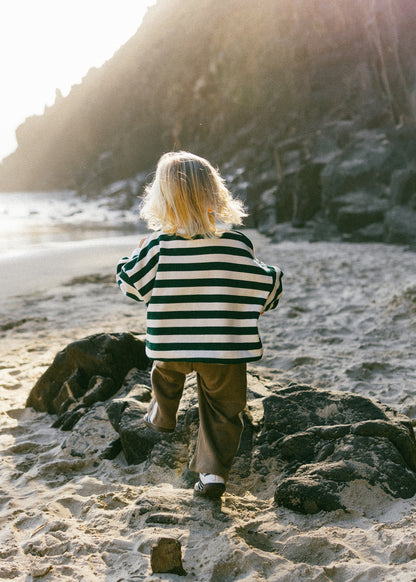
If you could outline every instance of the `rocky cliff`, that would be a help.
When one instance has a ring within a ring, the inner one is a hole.
[[[0,189],[38,189],[69,188],[95,195],[117,180],[126,180],[123,187],[130,192],[138,174],[150,172],[162,152],[177,148],[193,150],[219,165],[234,191],[245,199],[251,211],[251,224],[276,237],[299,236],[313,240],[340,237],[344,239],[415,243],[416,193],[416,139],[415,109],[416,64],[413,57],[416,47],[416,4],[411,0],[297,0],[264,0],[259,4],[246,0],[160,0],[150,9],[137,33],[100,69],[94,69],[64,98],[58,94],[54,105],[46,109],[43,115],[29,118],[17,129],[18,150],[0,164]]]

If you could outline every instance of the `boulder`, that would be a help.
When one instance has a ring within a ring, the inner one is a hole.
[[[411,421],[405,416],[375,400],[355,394],[319,389],[308,385],[293,383],[286,386],[274,385],[248,373],[248,403],[243,415],[244,428],[240,444],[230,477],[240,490],[251,490],[254,495],[260,486],[273,491],[276,504],[305,514],[339,509],[351,510],[354,496],[348,495],[349,488],[365,482],[367,489],[381,490],[393,498],[409,498],[416,494],[416,442]],[[70,432],[63,449],[71,456],[112,459],[122,452],[128,464],[143,464],[142,470],[150,474],[163,470],[171,481],[181,487],[192,487],[195,477],[188,469],[188,462],[194,451],[199,424],[196,377],[188,377],[178,414],[177,427],[173,434],[161,434],[147,427],[142,421],[152,394],[149,369],[131,369],[120,381],[120,362],[116,356],[109,360],[107,349],[100,352],[106,363],[106,376],[97,375],[97,351],[94,369],[85,365],[88,359],[82,350],[91,353],[91,337],[76,343],[78,357],[71,367],[63,354],[72,351],[73,343],[58,355],[51,367],[55,378],[59,378],[65,388],[44,389],[41,395],[49,395],[49,400],[41,401],[44,410],[65,409],[64,393],[72,402],[61,415],[54,425]],[[141,342],[129,334],[124,338],[110,333],[106,339],[101,336],[97,345],[107,345],[124,339],[132,354],[132,361],[147,366],[147,360],[137,357],[144,354]],[[50,380],[52,372],[43,374]],[[113,355],[118,353],[118,342]],[[40,380],[34,387],[39,390]]]
[[[350,509],[343,500],[343,492],[353,481],[364,481],[371,487],[379,487],[392,497],[407,498],[416,494],[416,443],[410,419],[374,400],[359,395],[319,389],[306,385],[292,384],[286,388],[276,387],[271,394],[264,396],[265,390],[250,390],[247,409],[244,414],[244,429],[233,469],[236,479],[251,479],[256,474],[266,481],[278,479],[274,497],[276,504],[304,513],[314,513],[321,510]],[[123,451],[129,463],[145,463],[148,468],[154,465],[182,473],[182,482],[190,481],[185,464],[192,454],[199,425],[195,389],[191,382],[184,394],[188,407],[179,409],[177,430],[172,435],[162,435],[149,429],[141,422],[147,408],[128,396],[114,400],[106,407],[113,426],[120,436]],[[255,380],[249,375],[249,387]]]
[[[344,146],[335,157],[328,162],[323,169],[321,175],[323,203],[327,207],[336,199],[350,192],[359,191],[373,192],[379,195],[380,187],[389,185],[391,173],[399,167],[401,162],[399,153],[397,151],[397,145],[387,132],[380,129],[374,130],[360,130],[351,134],[349,143]]]
[[[247,166],[238,167],[240,181],[251,184],[243,199],[247,201],[256,228],[277,242],[288,240],[340,240],[358,242],[382,242],[415,246],[416,172],[413,166],[416,132],[414,127],[396,128],[363,129],[356,123],[344,124],[340,122],[335,124],[326,124],[314,135],[290,138],[274,144],[274,153],[255,171]]]
[[[91,379],[96,376],[107,379],[105,389],[101,386],[101,390],[106,392],[106,398],[118,391],[128,371],[135,367],[145,369],[148,365],[148,360],[145,354],[145,346],[143,340],[130,333],[119,333],[107,334],[103,333],[93,335],[71,343],[56,355],[52,364],[38,380],[29,395],[26,405],[38,411],[47,412],[51,414],[60,414],[70,406],[78,403],[93,386],[89,384]],[[95,398],[101,398],[97,390]],[[93,398],[91,392],[86,399]],[[111,389],[108,381],[112,380]]]
[[[305,513],[314,513],[320,510],[347,509],[342,502],[342,492],[351,481],[364,480],[372,486],[378,486],[393,497],[409,498],[416,493],[416,443],[412,425],[409,419],[383,404],[359,395],[318,389],[307,385],[292,384],[263,400],[264,414],[264,425],[256,440],[254,469],[261,467],[268,458],[276,458],[285,462],[275,493],[275,503]]]
[[[358,191],[346,194],[332,202],[331,208],[335,223],[341,233],[352,233],[355,231],[374,223],[383,223],[385,213],[388,207],[386,201],[377,198],[364,191]]]
[[[395,205],[405,205],[409,203],[416,193],[416,169],[412,168],[407,168],[396,170],[392,173],[390,184],[390,192],[392,203]]]
[[[416,248],[416,209],[406,206],[395,206],[386,213],[385,222],[386,242],[400,244],[409,244],[412,248]]]

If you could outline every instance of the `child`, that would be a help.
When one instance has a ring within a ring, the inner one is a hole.
[[[219,497],[223,494],[230,468],[238,448],[243,426],[241,414],[246,404],[246,363],[262,358],[262,346],[257,326],[259,314],[276,307],[282,292],[282,272],[278,268],[265,265],[256,259],[251,241],[241,232],[230,230],[230,226],[241,224],[245,214],[241,201],[233,199],[220,175],[207,160],[186,152],[174,152],[163,155],[159,161],[154,180],[146,190],[140,214],[156,232],[141,241],[131,258],[123,258],[117,265],[117,281],[122,291],[130,298],[147,304],[146,353],[153,361],[151,377],[153,397],[144,420],[147,426],[161,432],[169,433],[175,430],[177,413],[187,373],[196,371],[200,425],[195,453],[189,467],[200,474],[194,490],[197,495]]]

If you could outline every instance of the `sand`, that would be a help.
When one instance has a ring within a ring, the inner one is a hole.
[[[132,237],[59,246],[1,259],[0,436],[1,467],[0,480],[0,580],[84,581],[193,580],[200,582],[253,581],[314,582],[416,581],[416,499],[394,500],[364,483],[355,482],[344,492],[355,510],[347,514],[341,511],[305,516],[274,506],[271,490],[255,494],[242,490],[232,473],[221,507],[194,498],[191,489],[179,488],[162,473],[147,475],[140,466],[127,466],[122,454],[112,461],[71,456],[66,445],[69,434],[50,427],[54,418],[23,407],[30,389],[52,360],[56,352],[74,340],[96,332],[132,330],[142,334],[145,324],[145,308],[122,296],[111,279],[117,258],[129,253],[135,245]],[[264,315],[261,326],[265,349],[264,359],[249,368],[272,382],[299,381],[327,388],[354,392],[379,399],[416,419],[416,255],[404,248],[375,244],[354,244],[289,242],[273,244],[254,231],[249,232],[263,261],[280,265],[285,272],[285,295],[278,310]],[[150,548],[161,536],[180,539],[186,576],[150,573]]]

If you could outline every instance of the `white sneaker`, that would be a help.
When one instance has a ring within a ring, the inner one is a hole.
[[[217,475],[213,474],[205,473],[199,473],[199,481],[195,484],[194,491],[196,495],[209,497],[210,498],[220,498],[225,491],[225,480],[221,477]]]

